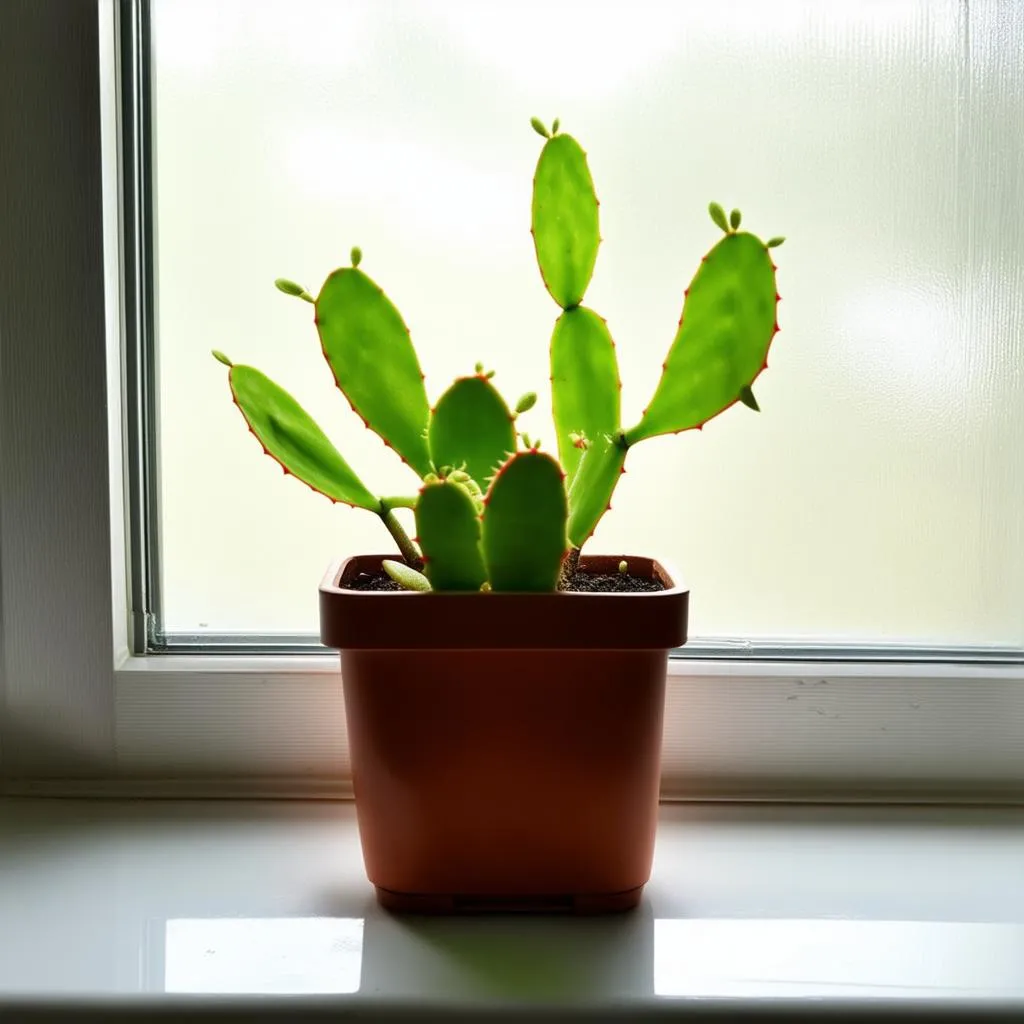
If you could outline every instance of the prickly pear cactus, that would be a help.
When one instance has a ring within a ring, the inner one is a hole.
[[[235,403],[267,455],[277,461],[286,474],[291,474],[311,488],[334,501],[373,511],[378,511],[380,501],[372,495],[318,426],[293,397],[255,368],[231,363],[222,353],[216,353],[218,359],[229,367],[229,382]]]
[[[560,461],[571,485],[583,452],[578,438],[597,442],[620,431],[620,379],[614,343],[605,319],[581,304],[593,273],[600,243],[599,205],[584,150],[571,135],[551,133],[535,118],[534,127],[547,138],[538,161],[533,186],[531,230],[540,274],[547,290],[563,310],[556,323],[550,343],[552,403]]]
[[[739,400],[757,410],[751,386],[767,364],[767,353],[778,328],[776,310],[778,299],[774,265],[768,245],[752,233],[738,231],[739,213],[733,210],[735,227],[727,226],[725,237],[707,253],[687,290],[677,332],[665,363],[660,382],[639,423],[625,433],[628,445],[661,434],[698,428]]]
[[[422,369],[403,319],[381,288],[358,267],[361,257],[358,249],[353,251],[353,266],[336,270],[326,280],[316,300],[316,323],[324,353],[338,386],[354,410],[373,431],[422,477],[432,470],[425,434],[430,416]]]
[[[415,510],[418,538],[423,553],[424,573],[435,591],[478,591],[487,578],[480,546],[481,526],[477,503],[465,487],[448,479],[425,483]]]
[[[483,535],[483,552],[491,588],[495,591],[549,591],[555,589],[561,563],[567,549],[567,503],[563,471],[557,461],[536,449],[514,454],[500,469],[484,498]]]
[[[485,374],[479,373],[474,376],[461,378],[453,383],[435,404],[428,432],[430,456],[435,466],[462,469],[481,485],[485,484],[516,446],[515,416]]]
[[[553,407],[560,457],[569,479],[569,540],[578,549],[591,535],[608,509],[631,445],[658,435],[700,427],[738,401],[757,411],[752,385],[766,365],[767,351],[778,328],[776,313],[779,298],[770,250],[784,240],[776,237],[766,242],[747,232],[740,232],[741,212],[734,209],[729,216],[717,202],[709,205],[710,216],[726,236],[706,255],[684,295],[684,308],[658,386],[639,423],[625,431],[620,424],[619,390],[621,386],[612,338],[602,318],[579,305],[595,266],[599,239],[597,199],[583,150],[568,136],[550,132],[535,118],[533,127],[546,138],[534,178],[533,231],[538,264],[546,288],[564,310],[555,325],[550,352]]]
[[[753,388],[778,328],[775,268],[771,252],[783,239],[764,241],[741,228],[741,213],[712,203],[708,213],[725,236],[706,255],[684,294],[683,310],[656,389],[639,422],[625,431],[620,420],[620,379],[615,345],[605,319],[582,303],[595,268],[600,243],[599,206],[585,151],[574,138],[533,118],[533,128],[545,138],[533,182],[531,229],[541,280],[560,309],[550,340],[552,397],[559,461],[538,450],[538,443],[518,429],[518,417],[535,405],[536,393],[528,392],[510,409],[479,363],[474,375],[457,379],[430,408],[420,364],[403,318],[381,288],[360,269],[362,251],[353,247],[349,265],[331,273],[315,298],[303,285],[281,277],[274,282],[279,291],[313,305],[321,347],[337,384],[353,410],[424,482],[415,496],[377,497],[360,479],[314,421],[287,391],[252,367],[234,364],[219,351],[213,355],[227,367],[232,398],[264,450],[288,473],[333,501],[376,512],[400,549],[404,561],[384,560],[384,570],[407,589],[422,591],[545,591],[555,589],[563,564],[570,568],[610,505],[631,446],[658,435],[698,428],[737,402],[757,411]],[[401,508],[413,508],[422,555],[394,515]]]
[[[572,136],[555,134],[548,137],[537,165],[533,186],[532,229],[537,260],[545,285],[555,302],[565,310],[580,305],[593,273],[600,241],[598,203],[584,151]]]

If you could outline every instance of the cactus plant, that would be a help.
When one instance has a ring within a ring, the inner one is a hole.
[[[377,513],[394,539],[404,560],[385,563],[387,573],[409,590],[549,591],[565,585],[584,545],[609,507],[630,447],[656,436],[699,428],[738,402],[758,411],[752,385],[767,365],[768,350],[777,331],[778,294],[771,250],[785,241],[777,236],[766,242],[741,228],[742,214],[711,202],[708,214],[724,236],[708,251],[684,293],[683,309],[654,394],[637,423],[626,429],[621,423],[619,370],[614,341],[605,319],[582,303],[596,264],[600,243],[599,204],[585,151],[573,137],[534,118],[530,122],[544,140],[532,187],[531,232],[543,285],[561,310],[550,338],[552,404],[558,459],[539,450],[539,443],[518,429],[518,417],[532,408],[537,396],[530,392],[510,408],[481,366],[453,383],[430,408],[420,363],[403,318],[381,288],[361,269],[362,251],[353,247],[349,266],[333,271],[315,297],[301,285],[280,277],[277,289],[313,305],[322,350],[337,385],[353,410],[421,479],[416,496],[375,497],[294,398],[258,370],[213,353],[228,369],[232,398],[265,451],[289,473],[329,499]],[[412,541],[395,516],[395,508],[413,509],[418,537]]]

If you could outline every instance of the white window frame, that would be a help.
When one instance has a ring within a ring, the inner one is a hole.
[[[120,401],[122,374],[117,273],[104,286],[104,203],[117,203],[117,192],[101,175],[101,68],[98,41],[114,10],[110,0],[4,0],[0,13],[0,793],[344,797],[350,795],[340,678],[333,657],[138,656],[130,654]],[[671,661],[666,716],[664,797],[671,799],[736,799],[1020,802],[1024,794],[1024,672],[1020,664],[737,660]]]

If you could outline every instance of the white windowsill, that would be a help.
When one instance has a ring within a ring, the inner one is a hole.
[[[352,804],[6,800],[0,811],[0,1015],[32,1005],[70,1016],[91,1008],[98,1020],[172,1010],[294,1019],[298,1010],[364,1019],[480,1019],[489,1011],[522,1011],[523,1019],[636,1019],[681,1015],[696,1021],[726,1004],[734,1011],[864,1011],[961,1008],[971,1021],[1002,1008],[1024,1014],[1024,810],[748,805],[674,805],[663,809],[654,874],[641,909],[630,915],[584,920],[553,918],[397,919],[378,910],[363,874]]]

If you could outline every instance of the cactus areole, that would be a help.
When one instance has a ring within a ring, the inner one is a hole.
[[[612,910],[634,906],[650,872],[658,798],[661,725],[668,650],[686,641],[688,593],[666,567],[633,551],[597,556],[584,549],[611,505],[632,447],[658,436],[701,428],[735,405],[759,412],[754,390],[779,327],[775,251],[784,238],[753,235],[740,211],[712,202],[707,209],[717,237],[682,290],[681,317],[666,327],[661,377],[636,423],[622,422],[621,383],[613,329],[585,300],[602,243],[598,195],[585,150],[560,125],[530,120],[541,144],[528,215],[540,282],[556,306],[549,346],[553,433],[531,422],[534,391],[510,403],[483,362],[431,395],[407,322],[373,275],[373,251],[351,246],[348,264],[331,271],[318,292],[283,276],[274,283],[311,317],[333,380],[353,412],[409,469],[407,493],[382,496],[347,460],[291,394],[260,371],[214,351],[235,403],[263,451],[289,475],[333,502],[378,515],[398,552],[358,556],[332,568],[320,587],[321,640],[339,650],[363,856],[381,902],[398,910]]]

